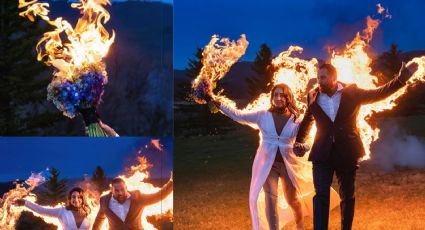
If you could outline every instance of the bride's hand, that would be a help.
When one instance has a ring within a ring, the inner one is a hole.
[[[99,122],[102,129],[106,132],[109,137],[117,137],[120,136],[116,133],[114,129],[113,129],[109,126],[105,124],[100,121],[101,122]]]
[[[14,200],[12,204],[16,206],[24,206],[25,204],[25,199],[17,199],[15,200]]]

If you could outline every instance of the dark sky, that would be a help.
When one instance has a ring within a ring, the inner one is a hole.
[[[425,31],[424,27],[425,15],[425,1],[409,0],[385,0],[381,1],[351,0],[313,0],[293,1],[271,0],[256,1],[236,0],[174,0],[174,69],[184,69],[187,65],[187,59],[193,57],[197,47],[203,47],[209,42],[211,35],[216,34],[233,39],[238,39],[241,33],[245,33],[250,44],[242,60],[253,60],[260,44],[266,43],[272,48],[274,56],[287,49],[290,44],[302,45],[305,57],[312,57],[327,58],[326,46],[330,45],[340,47],[353,38],[356,32],[364,29],[366,17],[376,15],[376,4],[381,3],[385,8],[389,8],[392,18],[383,21],[372,43],[373,51],[379,53],[388,49],[391,43],[397,43],[402,51],[419,50],[425,50]]]
[[[154,166],[151,170],[151,177],[157,178],[161,177],[161,167],[163,177],[168,178],[172,169],[173,161],[173,147],[171,138],[160,138],[160,143],[164,146],[162,152],[159,151],[150,144],[151,138],[139,137],[103,138],[71,137],[22,137],[16,138],[8,137],[0,138],[0,154],[1,158],[0,175],[0,182],[28,178],[31,172],[39,172],[44,170],[49,167],[54,167],[60,170],[61,176],[69,179],[76,178],[83,178],[85,174],[91,175],[97,165],[101,166],[109,177],[114,177],[124,172],[124,169],[134,163],[139,149]]]

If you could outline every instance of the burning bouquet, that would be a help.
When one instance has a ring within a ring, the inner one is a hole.
[[[72,3],[71,6],[80,10],[82,16],[78,21],[74,29],[69,22],[60,17],[54,20],[50,20],[49,16],[48,3],[37,3],[38,0],[29,1],[25,0],[19,0],[19,8],[27,8],[19,15],[27,18],[32,21],[38,16],[54,27],[55,29],[44,34],[43,37],[36,46],[39,61],[43,61],[48,65],[54,66],[55,70],[53,78],[47,89],[48,93],[47,99],[53,102],[56,107],[67,117],[72,118],[79,113],[83,116],[86,127],[86,134],[90,136],[116,136],[116,132],[101,122],[96,110],[97,105],[100,103],[108,79],[105,65],[102,60],[108,52],[109,48],[114,40],[114,33],[110,37],[103,24],[107,22],[110,18],[109,14],[103,6],[111,3],[107,0],[81,0],[77,3]]]
[[[1,229],[15,229],[16,217],[20,215],[22,209],[16,209],[12,208],[13,203],[16,199],[20,199],[29,196],[33,197],[31,193],[32,190],[39,185],[45,182],[45,178],[40,173],[36,174],[33,173],[24,183],[20,183],[16,182],[16,187],[3,195],[3,198],[0,199],[0,223]]]
[[[48,94],[47,99],[53,102],[57,108],[63,112],[68,117],[73,118],[77,113],[81,114],[87,127],[88,136],[108,136],[108,134],[101,126],[102,124],[98,114],[96,111],[96,107],[101,100],[104,91],[104,87],[107,83],[107,77],[105,71],[87,68],[74,78],[70,80],[58,78],[53,80],[48,86]]]
[[[213,35],[212,38],[203,51],[202,57],[202,62],[203,66],[198,76],[192,83],[192,91],[191,98],[198,104],[208,104],[211,110],[217,111],[213,103],[209,103],[214,96],[214,90],[215,90],[217,81],[223,78],[230,68],[244,53],[249,43],[246,39],[245,35],[241,35],[241,38],[237,41],[231,41],[227,38],[220,38],[216,35]]]

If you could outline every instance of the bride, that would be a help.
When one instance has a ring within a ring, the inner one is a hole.
[[[299,113],[292,93],[289,87],[285,84],[278,84],[271,90],[271,107],[267,110],[248,113],[233,109],[218,99],[213,99],[213,103],[219,108],[221,112],[239,123],[244,124],[257,126],[260,132],[260,143],[252,167],[252,173],[249,196],[249,203],[253,230],[264,229],[280,229],[290,221],[295,220],[297,230],[304,230],[303,216],[312,214],[312,199],[314,192],[311,163],[303,158],[299,158],[293,153],[292,149],[298,129],[299,123]],[[331,198],[331,208],[338,206],[339,198],[336,192],[332,189]],[[305,150],[309,147],[305,145]]]
[[[33,211],[41,215],[46,216],[58,218],[61,224],[63,230],[90,230],[93,223],[93,218],[88,217],[91,211],[87,203],[84,190],[78,187],[75,187],[69,191],[67,198],[66,207],[50,208],[44,207],[24,199],[20,199],[16,200],[14,204],[18,206],[24,206]]]

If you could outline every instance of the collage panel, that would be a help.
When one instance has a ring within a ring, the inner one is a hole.
[[[422,29],[424,18],[417,10],[425,4],[414,1],[272,1],[176,0],[174,14],[175,41],[174,56],[174,111],[176,184],[175,189],[175,229],[411,229],[422,228],[424,208],[420,204],[425,201],[423,182],[425,161],[424,85],[425,49]]]
[[[172,138],[141,137],[101,138],[96,139],[80,137],[68,138],[10,137],[0,139],[0,149],[2,149],[2,162],[8,162],[0,168],[0,225],[2,230],[53,230],[57,229],[70,230],[80,229],[85,230],[93,230],[150,229],[173,229],[173,143]]]
[[[172,1],[68,0],[42,0],[38,1],[18,0],[8,0],[0,2],[2,10],[1,62],[0,121],[0,136],[171,136],[173,132],[172,127],[172,54],[173,44]]]
[[[336,230],[424,229],[425,223],[425,115],[425,32],[423,28],[425,1],[407,0],[358,1],[354,0],[299,1],[191,0],[0,0],[0,230],[148,230],[195,229]]]

